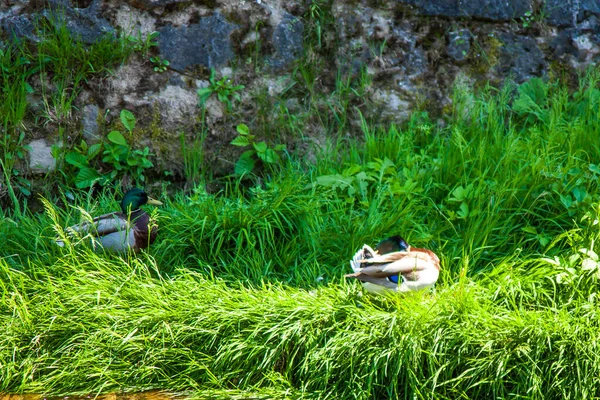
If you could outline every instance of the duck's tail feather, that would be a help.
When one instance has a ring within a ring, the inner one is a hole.
[[[365,244],[354,256],[350,261],[350,265],[352,269],[355,273],[360,271],[365,265],[362,261],[376,256],[378,253],[369,246]]]

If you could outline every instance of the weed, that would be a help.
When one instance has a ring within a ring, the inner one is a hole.
[[[65,155],[65,161],[79,169],[74,182],[79,189],[89,187],[98,182],[102,185],[113,183],[117,178],[126,179],[141,183],[145,182],[144,170],[154,166],[149,159],[151,154],[147,146],[142,150],[132,148],[121,132],[114,130],[108,133],[106,141],[88,146],[84,141],[77,147]],[[120,120],[131,136],[136,121],[134,115],[125,109],[120,112]],[[102,162],[111,167],[111,171],[103,174],[98,168],[93,166],[100,155],[102,156]]]
[[[136,35],[130,35],[126,36],[126,40],[131,46],[132,50],[140,54],[145,59],[153,48],[158,46],[157,36],[158,37],[160,32],[154,31],[152,32],[145,37],[144,38],[139,30]]]
[[[332,38],[327,36],[336,33],[336,21],[331,12],[332,2],[328,0],[311,0],[303,19],[305,23],[305,46],[310,52],[321,53],[331,49],[334,44]]]
[[[205,122],[206,108],[202,104],[201,123],[200,132],[196,134],[189,147],[186,143],[185,136],[183,132],[180,135],[181,146],[184,164],[185,177],[187,181],[195,185],[205,178],[204,171],[204,144],[207,134]]]
[[[152,57],[151,56],[150,61],[153,65],[153,69],[156,73],[157,72],[161,73],[166,71],[169,65],[169,61],[168,60],[164,60],[157,56],[158,57]]]
[[[215,70],[211,69],[209,80],[209,86],[198,90],[199,102],[200,106],[204,104],[212,94],[216,94],[219,101],[227,105],[227,110],[232,110],[233,101],[239,101],[241,98],[238,92],[244,88],[244,85],[236,85],[227,77],[223,77],[218,80],[215,76]]]
[[[522,28],[525,29],[529,28],[534,21],[534,19],[532,11],[526,11],[520,19]]]
[[[232,140],[231,144],[241,147],[251,146],[252,148],[242,153],[235,166],[235,174],[241,176],[252,173],[258,160],[267,165],[275,165],[279,163],[281,158],[280,153],[285,149],[285,145],[279,144],[271,147],[264,141],[257,142],[254,135],[250,134],[249,129],[246,124],[239,124],[236,128],[239,135]]]
[[[28,196],[31,192],[31,184],[22,174],[20,165],[24,165],[27,148],[23,145],[27,133],[25,119],[30,117],[34,127],[41,121],[44,125],[53,124],[58,125],[59,139],[64,141],[65,126],[70,123],[73,104],[79,93],[84,82],[88,81],[95,75],[103,74],[126,59],[132,51],[123,40],[107,35],[90,45],[85,44],[78,38],[71,36],[63,16],[50,14],[45,18],[36,19],[35,31],[38,40],[33,43],[15,40],[9,41],[0,51],[0,133],[2,137],[0,145],[0,157],[3,167],[3,177],[15,209],[19,209],[19,195]],[[27,98],[30,94],[41,97],[41,111],[30,109]],[[55,145],[54,154],[58,162],[62,160],[62,150]]]

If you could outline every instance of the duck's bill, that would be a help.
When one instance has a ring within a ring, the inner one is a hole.
[[[161,206],[163,203],[153,198],[149,197],[148,196],[147,204],[155,205],[157,206]]]

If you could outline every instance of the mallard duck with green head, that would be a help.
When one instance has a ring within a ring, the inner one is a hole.
[[[147,247],[155,241],[157,235],[158,227],[154,224],[150,224],[150,216],[140,207],[146,204],[160,206],[161,202],[148,196],[144,190],[134,187],[125,193],[121,202],[121,212],[113,212],[96,217],[91,222],[86,222],[69,227],[66,231],[70,234],[90,235],[94,246],[98,246],[112,251],[121,252],[128,250],[138,251]],[[64,246],[64,240],[59,239],[55,241],[60,247]]]
[[[427,289],[433,286],[439,277],[440,261],[436,254],[427,249],[411,247],[401,236],[392,236],[382,241],[373,249],[365,244],[354,256],[350,263],[354,273],[345,275],[345,277],[359,279],[368,291],[375,293],[382,293],[391,291],[400,292],[418,291]]]

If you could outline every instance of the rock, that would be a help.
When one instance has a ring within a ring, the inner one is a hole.
[[[576,27],[581,30],[594,31],[600,31],[600,23],[599,18],[593,15],[583,21]]]
[[[383,40],[389,41],[393,22],[393,18],[387,13],[374,11],[371,15],[370,21],[367,25],[367,34],[369,39],[382,41]]]
[[[169,60],[171,69],[181,71],[190,66],[203,66],[209,68],[213,68],[224,65],[234,56],[230,35],[237,26],[228,22],[219,12],[211,16],[202,18],[199,23],[177,28],[170,25],[164,27],[159,30],[159,46],[161,58]]]
[[[600,14],[600,2],[597,0],[580,0],[579,3],[580,11],[587,12],[594,14]]]
[[[507,77],[511,74],[516,83],[521,83],[533,77],[538,77],[544,75],[547,64],[544,59],[543,54],[537,45],[534,39],[509,33],[501,33],[497,36],[503,43],[499,57],[498,64],[495,69],[501,76]]]
[[[142,78],[143,65],[141,61],[135,59],[123,65],[116,69],[112,75],[107,81],[107,89],[103,96],[105,102],[104,107],[108,109],[121,109],[121,102],[129,93],[136,93],[141,84]]]
[[[150,15],[150,13],[135,8],[124,6],[116,9],[115,17],[113,21],[114,25],[130,36],[132,36],[140,41],[142,41],[149,36],[152,32],[156,30],[156,26],[157,20]]]
[[[48,0],[48,7],[39,14],[21,15],[8,15],[1,19],[0,25],[3,31],[7,32],[11,36],[36,42],[40,40],[35,33],[36,29],[36,20],[42,16],[52,23],[64,24],[72,35],[79,37],[83,42],[89,44],[93,43],[106,34],[114,34],[114,29],[107,20],[97,16],[100,12],[100,0],[94,0],[89,7],[79,9],[73,8],[68,0]]]
[[[463,61],[467,58],[470,48],[471,32],[467,29],[463,29],[456,31],[452,31],[448,33],[448,42],[447,52],[450,57],[457,61]]]
[[[410,109],[411,105],[408,101],[401,99],[399,95],[390,90],[386,90],[376,89],[371,97],[372,101],[381,109],[381,117],[390,118],[397,122],[401,122],[405,121],[409,118],[411,111]]]
[[[159,7],[163,7],[173,5],[178,3],[189,2],[189,0],[129,0],[129,3],[134,7],[145,10],[152,10]]]
[[[213,122],[220,120],[224,117],[225,113],[225,107],[223,103],[218,100],[216,96],[211,96],[204,104],[206,110],[206,114],[207,119]]]
[[[25,39],[36,42],[40,39],[35,34],[35,26],[31,19],[32,17],[24,15],[12,16],[5,15],[5,16],[0,17],[0,26],[7,35],[9,39],[17,38],[18,39]]]
[[[43,139],[39,139],[33,141],[28,144],[29,148],[29,163],[31,172],[36,173],[45,173],[53,171],[56,166],[56,161],[52,155],[51,146]]]
[[[419,13],[425,15],[451,17],[471,17],[487,19],[497,21],[506,21],[519,18],[527,12],[532,10],[532,0],[482,0],[478,1],[468,0],[398,0],[399,3],[414,5]]]
[[[418,46],[418,47],[413,48],[405,54],[405,59],[401,62],[404,64],[406,75],[412,79],[416,79],[420,78],[424,75],[429,71],[427,57],[426,53],[422,47]]]
[[[591,62],[596,55],[600,53],[600,48],[594,40],[591,34],[585,34],[573,38],[573,43],[576,49],[579,51],[578,58],[580,62],[587,63]]]
[[[59,1],[55,0],[50,2],[51,8],[43,11],[43,15],[51,22],[66,23],[67,28],[73,36],[80,38],[85,44],[92,44],[107,34],[114,35],[114,29],[106,19],[99,17],[101,1],[95,0],[86,8],[77,9],[70,6],[68,1]]]
[[[281,69],[287,67],[301,55],[303,48],[303,41],[304,25],[301,20],[285,12],[282,20],[274,30],[272,39],[275,53],[271,60],[271,64],[274,69]]]
[[[577,31],[570,29],[561,31],[551,42],[549,46],[553,53],[555,58],[559,59],[565,56],[569,55],[578,56],[578,51],[575,47],[573,42],[573,38]]]
[[[550,24],[556,26],[573,26],[577,18],[578,8],[579,8],[574,2],[578,0],[546,0],[545,7],[545,11],[547,15],[546,21]]]
[[[82,123],[83,127],[82,131],[83,137],[87,142],[91,142],[98,141],[100,137],[98,136],[99,128],[98,124],[99,108],[96,104],[90,104],[83,107],[82,118]]]
[[[167,130],[174,130],[189,125],[195,121],[195,114],[198,109],[197,105],[198,101],[198,96],[194,90],[186,89],[179,86],[171,85],[167,85],[151,100],[158,105],[157,109],[160,114],[161,125]]]

